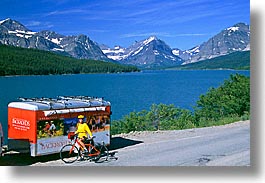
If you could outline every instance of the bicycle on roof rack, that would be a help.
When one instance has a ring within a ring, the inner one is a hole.
[[[89,152],[86,152],[80,148],[81,146],[77,139],[77,135],[70,135],[69,138],[70,138],[72,143],[70,144],[68,144],[62,147],[60,151],[60,159],[66,163],[72,163],[78,160],[78,159],[83,160],[88,160],[93,161],[97,163],[101,163],[108,160],[109,152],[104,142],[101,143],[103,144],[96,143],[98,144],[94,145],[94,140],[92,140],[96,137],[94,136],[91,138],[86,140],[84,143],[88,151]]]

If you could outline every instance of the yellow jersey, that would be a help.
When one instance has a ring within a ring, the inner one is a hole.
[[[87,132],[90,136],[91,138],[92,136],[92,134],[87,124],[85,123],[81,123],[83,124],[78,124],[77,129],[75,133],[78,133],[78,137],[80,138],[87,137]]]

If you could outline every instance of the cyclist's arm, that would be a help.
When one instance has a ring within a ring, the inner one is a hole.
[[[78,127],[75,132],[75,134],[77,134],[81,131],[80,130]]]
[[[86,130],[90,137],[92,137],[93,136],[90,129],[89,128],[87,124],[86,126]]]

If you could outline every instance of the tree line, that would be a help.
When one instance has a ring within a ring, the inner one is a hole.
[[[90,60],[82,59],[77,59],[70,57],[57,54],[47,51],[32,49],[23,48],[4,45],[0,45],[0,76],[15,75],[38,75],[61,74],[68,74],[91,73],[106,73],[129,72],[135,72],[140,70],[134,66],[123,65],[109,62]]]
[[[250,78],[242,75],[237,74],[235,75],[231,75],[229,79],[224,81],[224,82],[219,88],[210,88],[208,92],[200,96],[199,99],[194,107],[193,111],[177,107],[172,104],[168,105],[164,104],[152,104],[149,110],[143,110],[139,112],[132,112],[121,119],[112,122],[111,133],[113,134],[128,133],[132,131],[143,131],[166,130],[176,130],[192,128],[212,126],[217,125],[221,125],[237,121],[250,119]]]

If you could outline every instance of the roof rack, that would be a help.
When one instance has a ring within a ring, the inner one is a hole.
[[[34,106],[38,108],[39,109],[51,110],[52,109],[65,109],[76,108],[95,107],[100,107],[109,106],[112,104],[108,101],[105,101],[103,97],[102,98],[85,96],[59,96],[56,98],[48,98],[44,97],[36,98],[26,98],[22,97],[18,98],[21,102],[13,102],[17,104],[12,105],[14,106]]]
[[[43,97],[37,98],[22,98],[24,97],[17,98],[20,100],[24,102],[36,102],[46,104],[50,106],[51,106],[55,103],[61,103],[65,105],[65,106],[67,105],[67,101],[71,100],[85,102],[89,104],[93,103],[94,102],[99,102],[104,103],[108,101],[104,101],[104,97],[99,98],[99,97],[80,96],[57,96],[57,98],[47,98]]]

